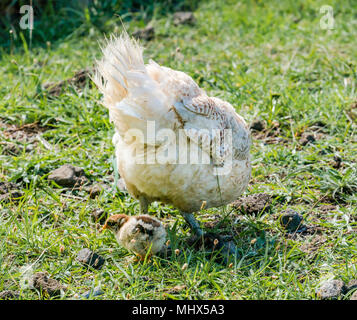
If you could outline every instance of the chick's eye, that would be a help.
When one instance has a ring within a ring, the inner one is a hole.
[[[111,227],[115,225],[116,223],[113,221],[108,221],[107,224],[110,228]]]

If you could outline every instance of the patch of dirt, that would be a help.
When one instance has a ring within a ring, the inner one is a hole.
[[[11,182],[1,181],[0,182],[0,202],[5,201],[3,202],[15,201],[19,199],[23,195],[16,184]]]
[[[303,252],[307,254],[313,254],[319,250],[327,240],[325,236],[321,235],[316,235],[312,237],[311,236],[311,241],[305,243],[301,245],[299,249]]]
[[[8,139],[15,140],[21,142],[31,142],[31,144],[35,140],[37,135],[46,131],[50,128],[49,127],[43,126],[38,122],[31,123],[22,125],[22,126],[11,125],[11,124],[4,123],[0,121],[0,128],[4,128],[3,135]]]
[[[100,194],[103,190],[108,189],[108,187],[99,183],[97,183],[93,185],[85,188],[85,189],[89,194],[90,198],[93,199],[100,195]]]
[[[54,296],[58,296],[61,294],[61,290],[65,290],[67,288],[64,286],[58,281],[54,279],[49,278],[47,273],[45,272],[36,272],[32,277],[32,286],[36,289],[52,297]]]
[[[336,155],[332,158],[334,159],[329,163],[333,168],[337,170],[341,168],[342,167],[343,167],[342,157],[341,159],[340,157]]]
[[[337,209],[337,206],[332,204],[325,204],[327,205],[322,205],[318,208],[320,213],[324,214],[329,213],[327,212],[333,211]]]
[[[314,133],[304,132],[301,136],[300,141],[299,139],[299,143],[303,146],[305,146],[310,143],[314,143],[316,140],[315,135]]]
[[[261,120],[257,119],[259,120],[254,120],[251,125],[251,132],[252,136],[255,140],[259,140],[263,142],[265,144],[283,144],[288,142],[288,140],[283,138],[280,136],[281,132],[281,130],[279,122],[275,121],[272,122],[268,128],[265,121]]]
[[[10,142],[4,141],[0,141],[0,146],[2,146],[2,153],[3,155],[12,156],[16,156],[20,154],[22,148],[20,148],[17,144]]]
[[[66,164],[52,171],[48,177],[48,181],[53,181],[60,186],[65,187],[72,187],[79,186],[85,184],[88,180],[86,177],[83,169],[78,167],[73,166],[69,164]]]
[[[47,83],[43,85],[43,89],[46,90],[48,95],[56,97],[60,95],[64,91],[67,86],[73,86],[77,89],[81,89],[84,88],[87,83],[88,83],[91,88],[90,76],[93,72],[93,69],[83,69],[78,71],[77,71],[74,76],[68,79],[58,82],[53,82]]]
[[[179,26],[177,25],[186,24],[193,25],[196,23],[196,19],[193,13],[189,11],[184,11],[186,12],[178,12],[174,13],[173,17],[173,21],[174,25]]]
[[[257,214],[261,212],[265,212],[269,210],[272,202],[272,198],[269,194],[261,193],[259,194],[254,194],[243,197],[231,203],[232,208],[239,211],[244,214],[248,214],[253,215]]]
[[[149,41],[155,38],[155,30],[153,26],[149,25],[142,29],[139,29],[132,33],[132,36],[138,39]]]

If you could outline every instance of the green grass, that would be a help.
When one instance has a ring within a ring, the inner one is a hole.
[[[22,272],[28,266],[33,272],[44,271],[68,287],[62,299],[71,299],[99,284],[105,293],[99,299],[314,299],[316,289],[323,280],[333,277],[347,281],[357,278],[357,185],[357,147],[356,120],[349,115],[352,103],[356,101],[357,65],[356,4],[352,1],[226,1],[201,1],[193,9],[198,22],[193,26],[173,26],[171,9],[187,8],[185,2],[164,11],[165,4],[152,5],[125,16],[124,23],[130,33],[151,20],[156,32],[155,40],[144,43],[146,62],[150,57],[160,64],[189,73],[209,94],[229,101],[248,122],[258,118],[264,119],[269,129],[278,121],[279,127],[274,145],[253,137],[252,157],[253,161],[252,178],[246,194],[265,192],[274,197],[271,210],[253,217],[232,212],[220,227],[220,232],[233,235],[242,256],[229,267],[187,246],[185,242],[190,233],[175,208],[153,203],[149,211],[169,225],[172,249],[180,248],[181,252],[166,259],[155,257],[149,263],[131,263],[129,252],[118,246],[110,232],[100,233],[89,215],[94,208],[101,208],[110,214],[122,212],[133,215],[139,213],[139,203],[118,190],[109,189],[93,200],[85,190],[63,190],[48,184],[46,177],[50,171],[65,163],[82,166],[91,182],[101,182],[112,187],[114,149],[111,142],[113,131],[106,109],[100,105],[100,96],[97,89],[88,85],[79,91],[69,86],[59,97],[49,98],[41,89],[43,83],[68,79],[79,69],[92,66],[100,54],[98,41],[111,32],[121,32],[121,22],[116,14],[124,11],[105,8],[98,12],[86,7],[68,18],[68,25],[62,29],[63,21],[54,17],[51,25],[51,9],[46,7],[40,21],[36,21],[31,49],[27,32],[11,41],[5,37],[0,52],[0,121],[19,126],[37,121],[48,129],[41,135],[51,146],[38,142],[12,141],[0,126],[0,180],[17,182],[25,194],[18,202],[0,203],[0,291],[9,289],[19,291],[23,299],[43,299],[40,293],[21,285],[26,277]],[[302,214],[306,224],[320,229],[320,233],[291,237],[280,226],[279,217],[288,207]],[[86,246],[107,258],[104,267],[100,271],[85,268],[75,261],[76,253]],[[324,123],[321,136],[313,143],[303,146],[299,142],[302,133],[319,121]],[[334,30],[320,29],[320,6],[330,4],[334,9]],[[231,210],[227,207],[202,211],[197,216],[202,223],[212,221]],[[22,147],[17,155],[5,153],[5,142],[11,141]],[[342,166],[337,169],[332,167],[334,155],[342,158]],[[325,204],[334,206],[326,211],[322,210]],[[176,53],[178,46],[183,57]]]

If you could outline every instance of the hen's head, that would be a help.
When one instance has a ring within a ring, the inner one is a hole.
[[[123,214],[115,214],[117,215],[110,216],[106,221],[103,227],[103,230],[108,229],[114,232],[116,232],[127,222],[129,218],[127,215]]]

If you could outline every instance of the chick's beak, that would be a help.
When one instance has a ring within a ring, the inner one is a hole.
[[[101,232],[105,231],[104,230],[108,229],[108,225],[106,224],[104,224],[104,225],[100,231]]]

